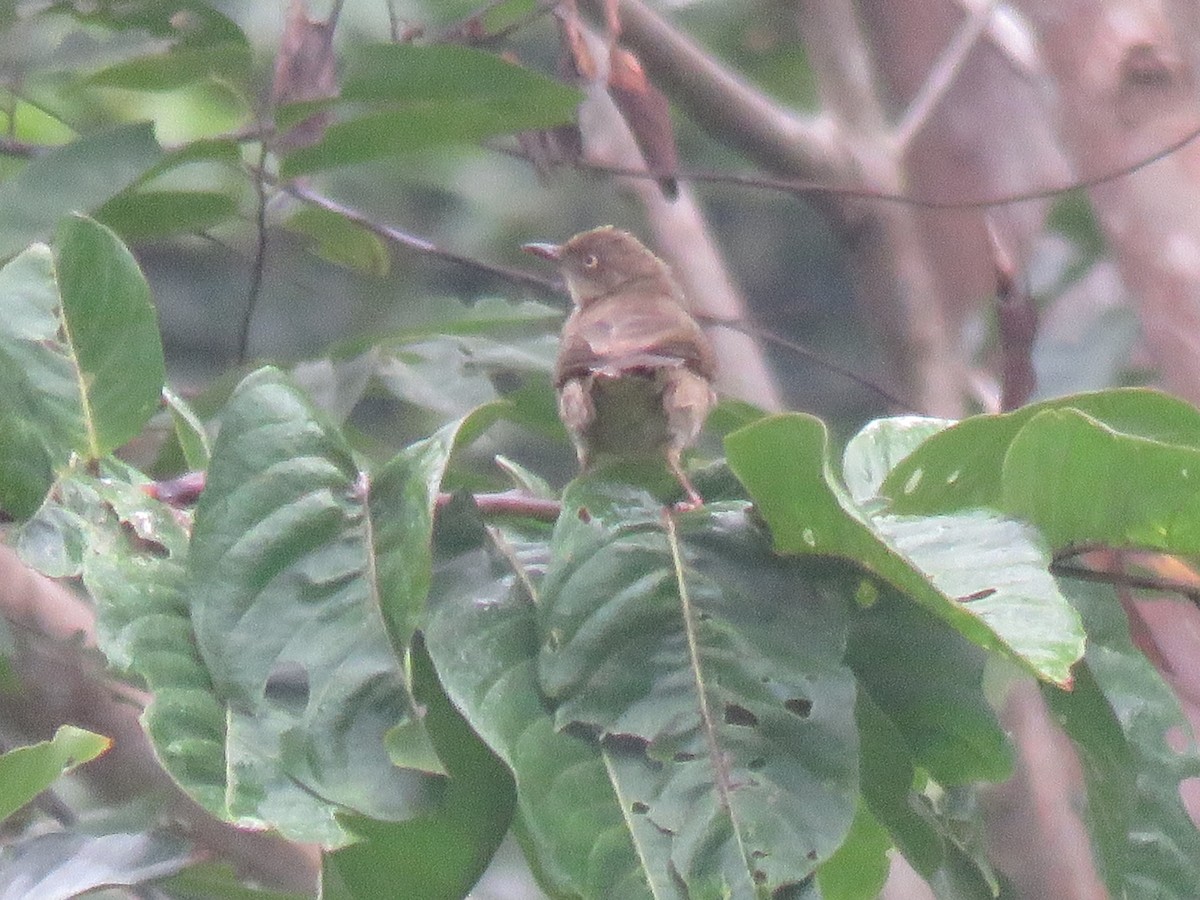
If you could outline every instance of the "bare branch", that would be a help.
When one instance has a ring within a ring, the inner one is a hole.
[[[564,290],[558,280],[522,270],[492,264],[440,248],[428,240],[376,221],[356,210],[335,201],[301,184],[291,183],[284,187],[284,191],[302,201],[335,213],[362,227],[390,243],[532,288],[544,294],[561,294]]]
[[[736,147],[765,168],[827,184],[854,183],[854,164],[846,154],[832,120],[822,117],[798,116],[779,106],[723,66],[639,0],[622,0],[619,7],[623,41],[635,50],[652,77],[699,125],[723,142]],[[582,4],[601,22],[605,14],[603,0],[583,0]]]
[[[985,0],[982,6],[969,12],[968,16],[935,63],[923,85],[914,97],[893,132],[892,139],[896,153],[903,157],[915,136],[922,128],[935,108],[955,81],[970,53],[986,30],[999,0]]]

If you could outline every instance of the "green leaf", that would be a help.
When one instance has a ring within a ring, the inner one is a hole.
[[[204,470],[208,466],[211,450],[207,433],[203,423],[183,398],[169,388],[164,387],[163,398],[172,418],[175,436],[187,465],[194,470]]]
[[[866,693],[859,693],[855,711],[861,742],[861,775],[862,797],[875,819],[886,828],[905,858],[934,888],[937,895],[960,900],[993,900],[997,894],[995,876],[983,857],[969,848],[963,835],[961,824],[943,810],[938,810],[925,794],[917,790],[917,774],[905,737],[882,709]]]
[[[95,86],[158,92],[174,90],[199,80],[216,79],[241,84],[248,79],[252,62],[250,46],[240,34],[234,41],[193,46],[176,46],[167,51],[124,61],[108,67],[91,76],[88,81]]]
[[[134,438],[158,408],[166,372],[157,321],[148,286],[133,256],[112,231],[87,218],[76,216],[65,220],[57,236],[56,273],[61,298],[64,335],[68,351],[74,358],[81,387],[86,445],[83,449],[91,460],[106,455]]]
[[[70,725],[59,726],[52,740],[17,748],[0,755],[0,820],[5,819],[32,800],[62,775],[105,752],[111,744],[110,739]]]
[[[1190,899],[1200,881],[1200,833],[1183,805],[1179,791],[1181,780],[1200,776],[1200,759],[1194,735],[1173,691],[1130,638],[1128,623],[1112,587],[1074,583],[1068,592],[1088,627],[1088,650],[1073,692],[1042,689],[1049,706],[1080,752],[1088,791],[1087,821],[1098,866],[1112,896]],[[1172,732],[1188,742],[1182,749],[1173,749],[1166,741]]]
[[[198,645],[230,717],[230,806],[234,815],[263,817],[290,834],[337,846],[346,837],[331,815],[338,808],[392,821],[412,815],[418,784],[392,765],[385,742],[387,731],[402,723],[414,730],[421,728],[421,711],[412,696],[400,662],[428,587],[429,533],[440,475],[458,432],[457,424],[404,452],[372,479],[360,471],[343,438],[277,370],[265,369],[250,375],[238,388],[225,411],[195,522],[191,555],[192,607]]]
[[[213,815],[225,818],[225,711],[213,695],[212,683],[197,652],[186,602],[187,537],[170,508],[150,498],[142,489],[106,472],[102,479],[76,473],[59,481],[51,498],[22,528],[17,545],[24,561],[48,575],[81,575],[97,607],[97,644],[115,669],[135,676],[148,686],[152,699],[141,717],[162,764],[183,789]],[[73,563],[73,571],[64,571],[63,558]]]
[[[340,895],[331,889],[336,881],[345,896],[370,899],[388,896],[456,900],[467,895],[488,864],[508,829],[516,805],[513,781],[506,766],[494,756],[455,709],[443,691],[422,644],[414,646],[413,664],[414,692],[428,710],[425,721],[449,776],[435,811],[403,823],[384,823],[363,819],[348,819],[345,823],[360,841],[325,857],[322,896],[331,898]]]
[[[552,715],[541,699],[536,676],[538,635],[531,592],[549,553],[543,530],[485,529],[472,505],[457,501],[440,512],[436,544],[439,552],[424,631],[429,651],[448,696],[479,735],[513,772],[517,783],[517,833],[540,883],[552,896],[651,898],[648,877],[653,878],[657,897],[683,897],[667,872],[645,872],[636,849],[642,842],[661,843],[664,837],[642,816],[621,802],[604,756],[585,737],[555,730]]]
[[[899,416],[871,421],[852,437],[844,450],[842,464],[842,476],[855,503],[862,504],[880,495],[880,488],[892,470],[904,459],[929,438],[955,424],[953,420],[912,416]]]
[[[391,258],[389,249],[382,239],[362,226],[332,211],[312,206],[300,209],[286,220],[284,227],[291,232],[313,239],[316,243],[314,251],[320,258],[349,269],[378,277],[386,277],[391,267]]]
[[[984,509],[926,518],[866,513],[854,503],[829,471],[827,435],[823,423],[812,417],[797,414],[770,417],[726,436],[727,462],[745,486],[770,527],[777,551],[788,554],[828,554],[852,560],[880,576],[983,648],[1007,653],[1041,678],[1064,684],[1070,680],[1070,668],[1083,652],[1083,633],[1075,612],[1061,595],[1048,572],[1049,556],[1033,529]]]
[[[149,289],[133,257],[112,232],[91,220],[74,216],[60,227],[56,260],[43,245],[35,245],[0,270],[0,389],[10,400],[0,408],[0,505],[15,515],[32,514],[53,479],[75,453],[90,461],[101,458],[134,437],[158,408],[165,370],[155,313],[150,300]]]
[[[1013,751],[982,690],[986,654],[936,617],[885,586],[864,582],[858,592],[871,597],[870,605],[860,605],[851,616],[846,661],[854,671],[860,687],[888,717],[903,741],[912,763],[927,772],[943,786],[967,784],[978,780],[1003,781],[1012,773]]]
[[[541,589],[539,615],[543,640],[538,680],[554,708],[557,728],[584,728],[598,735],[597,751],[605,751],[624,801],[671,839],[645,860],[648,868],[677,874],[699,896],[723,888],[745,898],[803,882],[840,844],[853,820],[857,787],[857,738],[852,715],[854,683],[841,661],[845,638],[845,611],[855,580],[812,564],[773,556],[767,536],[748,521],[745,504],[715,504],[706,515],[684,516],[664,531],[660,506],[645,494],[582,479],[569,487],[552,543],[553,556]]]
[[[203,862],[188,867],[173,877],[160,881],[157,886],[177,900],[311,900],[311,893],[297,893],[268,890],[262,888],[247,886],[238,876],[232,865],[218,862]]]
[[[124,192],[105,203],[95,214],[97,219],[118,233],[126,240],[158,240],[181,234],[200,232],[232,219],[238,214],[237,201],[230,194],[214,191],[180,190],[139,190]]]
[[[70,3],[55,4],[79,20],[117,30],[145,31],[155,36],[176,40],[183,44],[199,45],[246,39],[234,21],[215,10],[203,0],[177,0],[165,4],[150,0],[138,0],[130,3],[85,5]]]
[[[999,507],[1005,458],[1018,434],[1036,417],[1046,411],[1069,409],[1079,411],[1118,431],[1171,444],[1200,447],[1200,411],[1183,400],[1155,391],[1144,389],[1121,389],[1059,398],[1001,415],[985,415],[968,418],[929,439],[895,467],[882,486],[881,494],[890,499],[893,511],[902,514],[940,513],[981,506]],[[1057,448],[1054,459],[1059,458],[1061,448]],[[1035,479],[1041,487],[1049,483]]]
[[[1073,408],[1038,413],[1015,437],[1004,460],[1001,506],[1037,525],[1055,549],[1072,544],[1099,543],[1117,546],[1135,546],[1192,555],[1200,553],[1200,443],[1184,446],[1121,432]]]
[[[0,208],[6,211],[0,222],[0,258],[8,258],[34,240],[45,238],[58,221],[72,212],[93,210],[139,180],[163,159],[163,153],[154,138],[152,126],[145,123],[118,126],[93,133],[33,159],[14,177],[0,183]]]
[[[472,143],[492,135],[553,126],[569,121],[583,96],[575,89],[508,62],[491,53],[451,44],[391,44],[365,48],[352,60],[341,90],[343,100],[389,104],[389,108],[375,111],[329,126],[321,143],[294,151],[283,160],[280,174],[286,178],[325,169],[448,144]],[[314,104],[308,103],[280,110],[279,119],[283,127],[310,114]]]
[[[850,832],[843,844],[817,869],[817,878],[824,900],[862,900],[878,896],[886,882],[890,864],[888,852],[892,847],[890,836],[874,817],[867,806],[860,800]]]

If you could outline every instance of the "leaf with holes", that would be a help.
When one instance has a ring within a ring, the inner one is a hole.
[[[291,836],[336,846],[347,839],[332,815],[338,808],[385,820],[407,818],[418,806],[422,780],[395,767],[388,751],[388,733],[402,731],[390,745],[409,748],[405,765],[438,767],[401,663],[427,588],[433,504],[459,424],[405,451],[374,478],[359,469],[343,437],[280,372],[266,368],[249,376],[238,388],[225,411],[196,517],[190,559],[192,611],[198,646],[228,717],[229,806],[234,817],[269,821]]]
[[[682,898],[681,892],[664,867],[648,872],[640,861],[648,854],[661,858],[666,851],[662,834],[622,801],[604,757],[587,738],[555,729],[552,714],[539,693],[536,672],[538,646],[534,598],[548,552],[547,528],[485,528],[473,506],[456,502],[440,511],[436,544],[438,552],[428,618],[423,628],[428,649],[448,696],[479,735],[514,773],[517,786],[517,819],[514,827],[544,889],[553,896],[644,898]]]
[[[96,642],[113,668],[141,680],[153,696],[141,718],[164,767],[199,804],[216,816],[225,817],[225,712],[214,696],[211,681],[196,650],[186,599],[187,536],[169,508],[147,496],[141,488],[106,471],[101,479],[76,472],[58,482],[52,496],[18,532],[17,548],[27,563],[50,575],[80,574],[97,607]]]
[[[1100,422],[1114,431],[1173,445],[1200,447],[1200,412],[1189,403],[1161,392],[1138,388],[1079,394],[1034,404],[1006,414],[973,416],[939,432],[896,464],[879,489],[880,495],[889,499],[894,512],[902,514],[935,514],[982,506],[1008,508],[1002,505],[1002,479],[1010,447],[1027,426],[1045,413],[1058,410],[1074,410]],[[1024,483],[1027,490],[1041,492],[1053,486],[1053,480],[1031,468]],[[1061,448],[1043,448],[1043,452],[1052,452],[1049,462],[1061,459]],[[1079,457],[1072,456],[1072,462],[1083,462]]]
[[[724,889],[745,898],[801,882],[840,845],[855,814],[857,790],[857,735],[853,718],[854,679],[843,663],[847,605],[856,583],[846,569],[774,556],[768,536],[750,521],[744,504],[719,504],[665,526],[660,507],[648,495],[601,482],[580,479],[569,488],[552,544],[553,555],[541,592],[539,682],[554,706],[556,727],[589,731],[605,754],[623,798],[668,839],[646,867],[677,874],[695,895]]]

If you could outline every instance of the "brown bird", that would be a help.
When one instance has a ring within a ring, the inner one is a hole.
[[[712,384],[716,366],[714,350],[703,330],[686,309],[684,298],[667,265],[627,232],[607,226],[578,234],[562,244],[528,243],[522,249],[559,264],[575,307],[563,327],[554,375],[560,416],[575,445],[581,468],[586,471],[595,456],[638,457],[662,454],[688,497],[682,508],[696,508],[704,502],[681,467],[681,452],[695,441],[716,399]]]

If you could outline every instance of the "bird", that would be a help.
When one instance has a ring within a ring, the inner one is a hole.
[[[667,265],[633,235],[608,225],[577,234],[562,244],[527,243],[521,249],[557,264],[574,306],[563,327],[553,373],[559,413],[575,447],[581,471],[587,472],[596,457],[643,458],[661,454],[688,498],[677,506],[683,510],[699,508],[704,501],[681,466],[682,452],[695,442],[717,398],[713,385],[717,367],[715,353],[708,336],[686,308],[686,298]]]

